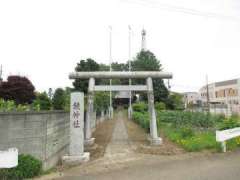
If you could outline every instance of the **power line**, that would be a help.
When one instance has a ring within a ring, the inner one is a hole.
[[[160,3],[155,1],[145,0],[121,0],[124,1],[127,3],[131,3],[146,6],[146,5],[151,7],[154,8],[160,8],[167,11],[170,11],[182,13],[190,15],[201,16],[211,18],[216,18],[225,20],[229,20],[233,21],[240,22],[240,17],[235,16],[231,16],[223,14],[211,12],[204,12],[196,9],[188,8],[182,6],[178,6],[164,3]]]

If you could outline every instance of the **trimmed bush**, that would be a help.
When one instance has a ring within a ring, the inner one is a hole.
[[[146,103],[142,102],[138,103],[135,103],[132,105],[133,111],[142,112],[147,112],[148,111],[148,107]]]
[[[32,178],[40,174],[42,170],[42,162],[39,160],[30,155],[25,155],[21,154],[23,155],[19,155],[18,160],[18,166],[14,168],[8,169],[0,169],[0,179],[7,180],[20,180],[28,178]]]
[[[157,102],[156,104],[155,102],[155,108],[157,111],[166,110],[166,106],[165,103],[161,102]]]

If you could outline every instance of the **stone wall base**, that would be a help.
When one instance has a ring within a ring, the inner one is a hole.
[[[151,145],[153,146],[157,146],[162,144],[162,138],[158,137],[159,138],[154,138],[154,139],[150,137],[147,139],[149,140]]]
[[[83,153],[82,155],[72,156],[66,155],[68,156],[63,156],[62,159],[62,163],[63,165],[72,166],[81,164],[85,162],[88,162],[90,158],[90,153],[88,152]]]
[[[85,139],[84,142],[84,146],[90,146],[94,144],[95,142],[95,138],[90,138],[92,139]]]

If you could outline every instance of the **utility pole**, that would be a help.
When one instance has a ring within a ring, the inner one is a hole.
[[[109,69],[111,73],[112,70],[112,26],[109,26],[109,67],[110,67]],[[110,89],[110,94],[109,94],[110,96],[109,99],[110,97],[109,101],[110,99],[109,103],[110,101],[109,106],[109,118],[111,119],[113,118],[113,114],[112,99],[112,92]],[[110,79],[110,88],[111,90],[112,83],[112,79]]]
[[[128,38],[129,42],[129,48],[128,55],[129,57],[128,56],[129,65],[128,63],[129,67],[129,71],[131,71],[131,28],[129,24],[128,28],[129,32]],[[128,118],[131,119],[132,115],[132,93],[133,92],[129,91],[129,103],[128,114]],[[132,84],[132,82],[130,78],[129,80],[129,86],[133,85]]]
[[[0,67],[0,84],[1,84],[3,80],[2,75],[3,75],[2,64]]]
[[[206,75],[206,95],[207,107],[207,111],[210,112],[210,108],[209,99],[209,90],[208,79],[208,75]]]

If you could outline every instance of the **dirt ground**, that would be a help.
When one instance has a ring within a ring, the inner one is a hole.
[[[131,120],[124,119],[125,125],[127,128],[128,134],[132,144],[133,144],[134,148],[136,153],[140,153],[158,155],[174,155],[186,153],[185,152],[182,148],[171,142],[166,138],[164,136],[161,132],[160,135],[161,139],[162,137],[163,143],[161,146],[150,146],[148,139],[147,141],[148,136],[145,130],[142,128],[137,124]]]
[[[95,139],[95,145],[90,148],[89,147],[85,148],[86,153],[87,152],[90,152],[91,155],[90,158],[91,161],[99,158],[104,156],[105,151],[108,144],[110,142],[113,130],[113,129],[115,122],[114,120],[106,120],[103,122],[98,124],[96,128],[96,129],[92,135]]]

